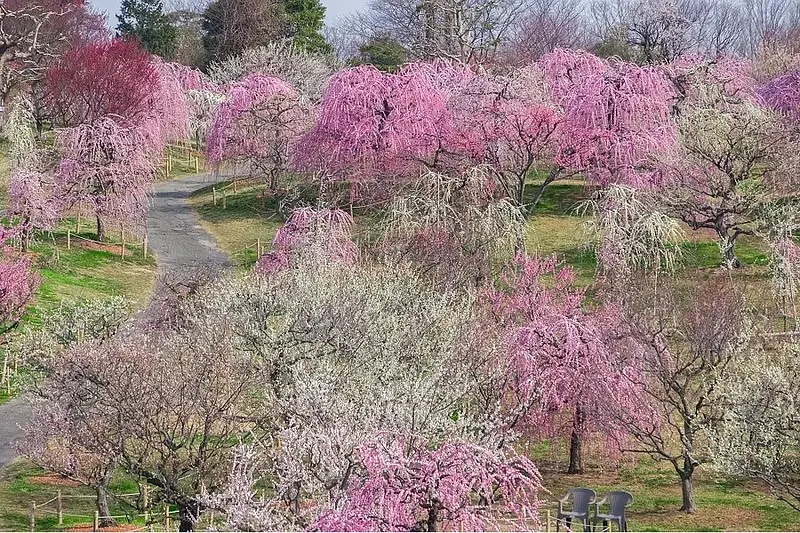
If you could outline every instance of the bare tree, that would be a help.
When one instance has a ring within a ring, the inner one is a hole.
[[[485,62],[491,59],[500,46],[510,38],[512,29],[528,7],[528,0],[372,0],[366,12],[353,18],[350,23],[351,28],[362,28],[364,41],[375,35],[387,35],[406,46],[413,57],[420,58],[443,57],[455,59],[465,62]]]
[[[512,27],[503,46],[503,55],[515,64],[527,64],[558,48],[589,48],[586,24],[582,14],[583,8],[579,0],[533,0],[521,16],[521,22]]]
[[[651,283],[631,283],[621,292],[627,320],[632,329],[630,341],[620,348],[629,354],[629,363],[640,370],[624,374],[638,390],[646,391],[634,412],[619,409],[618,419],[633,441],[623,446],[624,451],[646,454],[670,463],[680,479],[683,501],[681,510],[692,513],[696,510],[693,488],[693,474],[705,461],[705,438],[725,416],[724,405],[717,393],[719,384],[747,358],[753,338],[753,329],[744,310],[743,300],[728,282],[721,279],[712,279],[687,294],[689,302],[682,301],[676,287],[653,288]],[[642,417],[641,412],[649,412],[652,416]]]

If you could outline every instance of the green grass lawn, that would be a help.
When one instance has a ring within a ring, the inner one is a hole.
[[[34,501],[38,509],[35,522],[37,531],[63,531],[82,526],[88,526],[90,532],[96,506],[95,491],[60,476],[49,473],[24,460],[19,460],[0,472],[0,531],[29,531],[29,511]],[[117,475],[109,487],[112,494],[126,496],[109,499],[111,513],[119,524],[135,523],[137,527],[143,527],[145,522],[143,517],[134,517],[138,512],[135,506],[138,490],[137,484],[123,475]],[[58,491],[61,491],[62,499],[63,525],[58,525],[55,502],[41,506],[56,497]],[[160,516],[154,515],[154,519],[159,520],[163,516],[162,507],[158,506]]]
[[[636,464],[602,469],[596,464],[584,475],[566,475],[563,463],[557,465],[543,461],[536,461],[542,470],[545,487],[552,493],[545,498],[555,503],[549,506],[554,519],[557,508],[557,500],[571,487],[586,487],[594,489],[599,495],[608,490],[624,490],[633,494],[634,500],[629,510],[629,530],[637,531],[800,531],[800,514],[770,494],[767,488],[750,481],[718,475],[701,467],[695,474],[695,495],[698,511],[693,514],[681,513],[681,491],[677,476],[668,464],[655,462],[643,457]]]

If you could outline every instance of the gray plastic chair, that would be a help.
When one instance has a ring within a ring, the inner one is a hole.
[[[617,524],[620,532],[627,532],[626,508],[631,505],[633,501],[633,497],[630,493],[623,491],[610,491],[603,495],[601,499],[595,503],[595,512],[592,521],[596,531],[597,522],[602,522],[603,526],[603,531],[610,530],[610,523],[613,522]],[[609,512],[606,514],[600,514],[600,507],[605,504],[609,504]]]
[[[581,521],[583,527],[583,531],[590,531],[590,505],[595,502],[597,497],[595,491],[587,488],[575,488],[569,490],[565,496],[558,500],[559,504],[556,526],[557,532],[563,519],[566,523],[566,527],[571,530],[572,528],[572,520],[577,519]],[[564,511],[564,505],[569,503],[571,498],[571,511]]]

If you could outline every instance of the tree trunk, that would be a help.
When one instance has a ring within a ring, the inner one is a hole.
[[[716,231],[720,239],[719,245],[721,254],[723,258],[726,269],[733,269],[740,268],[744,266],[735,254],[735,237],[731,237],[728,233],[727,229],[717,225]]]
[[[696,513],[696,506],[694,498],[693,487],[692,472],[690,471],[689,473],[681,476],[682,506],[680,510],[689,513]]]
[[[103,241],[105,236],[104,233],[105,230],[100,216],[99,215],[96,217],[97,227],[97,237],[98,241]]]
[[[434,532],[438,531],[438,504],[434,503],[430,508],[428,514],[426,526],[428,532]]]
[[[191,500],[181,504],[179,504],[179,532],[185,532],[194,531],[195,527],[200,515],[200,504],[195,500]]]
[[[542,198],[546,188],[550,184],[558,178],[561,169],[556,168],[551,171],[545,179],[544,181],[538,188],[534,194],[531,204],[531,207],[529,211],[531,211],[536,208],[541,199]]]
[[[114,471],[110,468],[105,474],[103,480],[97,488],[96,486],[97,506],[99,514],[99,525],[102,527],[109,527],[117,524],[111,516],[108,500],[108,485],[110,482]]]
[[[584,470],[582,458],[582,441],[580,432],[583,422],[583,415],[580,406],[577,406],[575,411],[573,428],[570,440],[570,452],[568,474],[583,474]]]

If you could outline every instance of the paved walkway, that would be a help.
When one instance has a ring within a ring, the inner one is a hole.
[[[185,273],[193,267],[205,266],[222,267],[230,265],[227,255],[218,248],[214,239],[201,225],[195,214],[186,201],[192,192],[216,182],[213,174],[207,173],[184,177],[156,184],[147,218],[149,247],[157,255],[160,278],[173,272],[179,275]],[[30,404],[23,398],[17,398],[0,406],[0,468],[6,466],[17,457],[13,442],[23,434],[21,428],[29,420],[32,410]],[[158,300],[158,286],[153,299]],[[221,181],[228,177],[219,176],[216,181]]]

